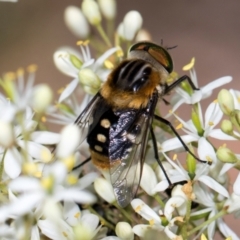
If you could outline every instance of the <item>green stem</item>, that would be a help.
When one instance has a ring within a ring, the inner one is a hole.
[[[115,227],[101,216],[102,215],[97,214],[99,213],[97,212],[90,206],[88,206],[88,209],[93,213],[98,216],[102,224],[113,230],[115,230]]]
[[[0,164],[0,183],[2,180],[2,178],[4,166],[4,161],[6,153],[6,150],[5,150],[3,155],[2,160]]]
[[[186,231],[188,231],[188,227],[190,218],[191,210],[192,201],[190,200],[188,200],[187,203],[187,208],[186,215],[184,220],[185,220],[181,230],[181,233],[183,237],[183,239],[187,239],[188,232]]]
[[[101,24],[97,24],[99,25],[96,25],[96,27],[99,33],[107,45],[108,47],[112,47],[112,45],[108,37],[105,33],[103,29]]]
[[[132,222],[132,218],[131,215],[129,215],[127,211],[124,211],[126,210],[122,208],[116,203],[115,205],[113,202],[113,204],[122,214],[128,221]]]
[[[217,214],[211,218],[206,221],[205,221],[201,224],[199,225],[195,228],[188,232],[188,237],[195,233],[195,232],[208,225],[217,219],[225,215],[226,213],[227,212],[223,210],[221,211]]]
[[[165,206],[164,202],[162,200],[158,194],[156,194],[153,196],[155,199],[163,209]]]

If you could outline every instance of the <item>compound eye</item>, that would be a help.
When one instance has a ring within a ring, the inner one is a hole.
[[[150,55],[151,56],[158,62],[170,73],[173,71],[173,63],[172,59],[170,55],[166,49],[160,46],[150,42],[140,42],[135,44],[130,48],[130,52],[135,50],[144,51],[148,52]]]

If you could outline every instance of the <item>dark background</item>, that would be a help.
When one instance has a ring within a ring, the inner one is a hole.
[[[155,42],[159,42],[163,39],[164,45],[171,46],[179,45],[176,49],[170,51],[174,61],[176,70],[182,75],[182,66],[189,62],[192,57],[196,57],[196,68],[200,87],[211,81],[225,75],[229,75],[233,76],[233,82],[224,88],[231,88],[240,89],[240,53],[240,0],[203,0],[199,1],[181,0],[174,1],[160,0],[124,0],[118,1],[117,24],[121,22],[125,13],[131,10],[138,10],[142,15],[144,20],[143,27],[150,31]],[[75,5],[80,6],[81,1],[75,0],[68,1],[64,0],[36,0],[32,1],[28,0],[21,0],[17,3],[0,2],[0,74],[9,71],[14,71],[20,67],[26,67],[30,64],[34,63],[38,65],[39,69],[37,73],[36,82],[46,82],[56,89],[66,85],[70,79],[59,72],[53,64],[52,55],[57,48],[67,45],[74,47],[77,40],[65,26],[63,19],[63,13],[65,8],[69,5]],[[240,230],[236,228],[240,221],[234,220],[231,224],[240,235]],[[218,90],[216,90],[212,99],[216,98]]]

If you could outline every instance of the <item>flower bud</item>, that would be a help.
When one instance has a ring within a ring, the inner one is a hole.
[[[7,122],[0,120],[0,146],[5,147],[3,148],[8,148],[12,146],[14,142],[14,133],[12,125],[8,122]]]
[[[90,23],[90,24],[95,25],[99,25],[101,21],[101,16],[98,5],[94,0],[84,0],[82,3],[82,9],[83,13],[86,17]]]
[[[78,57],[72,54],[70,54],[69,57],[70,61],[74,67],[77,67],[75,68],[80,69],[83,63]]]
[[[234,109],[234,100],[232,96],[228,90],[224,89],[223,89],[219,92],[218,97],[218,102],[221,109],[224,114],[229,115],[230,115],[230,114]]]
[[[101,82],[97,75],[90,69],[88,68],[84,68],[79,71],[79,78],[80,82],[83,86],[85,91],[90,94],[96,94],[98,91],[101,85]]]
[[[72,33],[77,37],[82,38],[80,39],[85,39],[88,37],[89,33],[89,26],[87,21],[81,10],[78,7],[74,6],[69,6],[65,9],[64,16],[65,23]]]
[[[186,159],[187,165],[187,170],[190,177],[192,180],[195,176],[196,166],[196,160],[192,155],[188,153],[187,156],[187,161]],[[193,150],[192,146],[189,146],[190,151],[193,152]]]
[[[95,190],[98,194],[103,199],[109,203],[112,203],[116,201],[116,199],[113,190],[112,185],[106,179],[102,178],[97,178],[94,183],[94,186]]]
[[[234,153],[228,148],[221,146],[223,147],[219,147],[217,151],[217,156],[220,161],[224,163],[236,163],[238,160]]]
[[[118,222],[115,229],[116,234],[120,239],[125,240],[133,240],[134,238],[134,234],[132,230],[132,228],[130,224],[126,222]]]
[[[233,132],[233,125],[231,121],[230,120],[226,120],[226,119],[222,121],[221,126],[221,130],[225,133],[229,135],[231,135]]]
[[[32,100],[31,104],[34,110],[38,113],[40,113],[46,110],[46,109],[50,104],[52,100],[53,96],[53,94],[51,88],[46,84],[40,84],[36,86],[35,86],[33,90],[33,93]]]
[[[98,0],[98,3],[101,11],[103,15],[106,19],[110,20],[114,19],[114,18],[116,15],[116,1],[114,0]]]
[[[153,189],[157,184],[157,178],[153,170],[149,165],[144,163],[142,172],[142,176],[140,184],[141,188],[149,195],[153,195],[156,193],[152,191],[154,190]]]
[[[72,65],[75,66],[75,65],[79,66],[79,64],[74,63],[76,62],[75,59],[78,59],[80,62],[81,56],[79,53],[79,52],[72,48],[68,47],[64,47],[59,49],[54,53],[53,58],[54,63],[58,70],[62,72],[62,73],[71,77],[76,77],[76,74],[78,67],[75,72],[74,70],[75,70],[72,66]],[[70,57],[71,56],[73,57]]]
[[[192,117],[191,115],[192,121],[193,123],[196,128],[199,135],[202,135],[204,131],[203,132],[202,125],[198,114],[193,108],[192,113]]]
[[[234,126],[238,128],[239,131],[240,129],[240,110],[235,110],[231,112],[230,117],[231,122],[235,125]]]
[[[150,34],[147,30],[143,29],[140,29],[137,34],[136,37],[136,42],[145,41],[151,41],[152,39]]]
[[[60,141],[57,147],[57,156],[60,158],[66,158],[73,154],[80,143],[80,139],[81,133],[77,125],[71,124],[66,126],[65,126],[61,132],[61,136]]]
[[[142,25],[142,21],[143,21],[142,17],[138,11],[129,11],[125,16],[123,20],[124,36],[125,39],[130,41],[133,40],[133,39],[138,31],[139,31]]]

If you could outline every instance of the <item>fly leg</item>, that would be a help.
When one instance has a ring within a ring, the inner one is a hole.
[[[154,114],[154,118],[159,121],[165,124],[169,127],[170,127],[172,131],[179,140],[186,151],[191,155],[197,160],[200,162],[205,163],[211,164],[209,162],[202,160],[195,156],[194,152],[193,154],[192,152],[184,142],[180,136],[171,123],[172,122],[170,122],[167,120],[159,116],[155,115]]]
[[[157,161],[165,176],[168,182],[170,187],[172,186],[172,184],[164,168],[160,159],[159,158],[158,150],[157,147],[157,143],[156,139],[152,126],[150,127],[150,131],[152,139],[154,152],[156,161]]]

